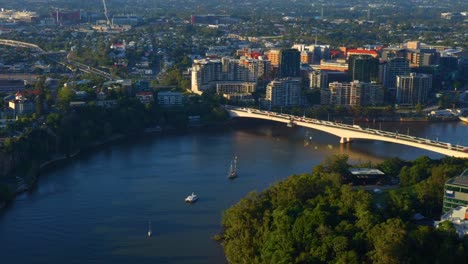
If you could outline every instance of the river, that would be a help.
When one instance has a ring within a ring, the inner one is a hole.
[[[226,263],[221,246],[212,240],[212,236],[219,232],[222,212],[252,190],[261,191],[274,182],[295,173],[310,172],[312,167],[332,153],[347,153],[351,162],[378,162],[385,158],[397,156],[409,160],[424,155],[439,159],[441,155],[409,147],[380,142],[357,141],[341,146],[338,138],[324,133],[297,127],[288,128],[283,124],[253,121],[244,121],[220,128],[206,129],[173,135],[151,135],[124,140],[81,155],[42,174],[36,188],[31,192],[20,195],[7,209],[0,213],[0,254],[2,263]],[[399,123],[361,124],[412,135],[451,142],[455,144],[468,145],[468,126],[457,122],[445,123]],[[238,178],[232,181],[226,179],[230,160],[238,155]],[[186,204],[183,199],[193,192],[199,195],[199,201],[192,205]],[[152,223],[153,237],[147,238],[148,220]]]

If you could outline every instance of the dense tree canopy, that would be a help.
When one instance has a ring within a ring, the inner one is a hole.
[[[411,163],[393,159],[384,162],[379,166],[394,173],[406,163],[410,171],[416,170],[425,174],[416,180],[407,193],[388,193],[388,205],[381,207],[377,206],[372,195],[364,190],[341,184],[342,173],[348,168],[346,156],[339,155],[327,158],[323,164],[316,166],[311,174],[294,175],[273,185],[262,193],[251,192],[238,203],[224,212],[222,223],[224,232],[216,237],[223,245],[229,263],[361,263],[365,262],[380,263],[447,263],[445,259],[466,263],[468,256],[465,252],[467,245],[458,239],[450,223],[443,223],[446,227],[436,230],[428,227],[415,225],[411,220],[410,214],[419,208],[435,208],[440,213],[443,183],[450,177],[457,175],[462,167],[468,165],[465,161],[456,159],[432,160],[422,157]]]

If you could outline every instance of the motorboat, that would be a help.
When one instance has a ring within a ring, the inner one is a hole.
[[[150,237],[152,236],[152,234],[151,221],[149,221],[148,225],[148,229],[147,236]]]
[[[198,200],[198,196],[196,195],[192,192],[192,194],[188,196],[185,200],[185,202],[192,203],[196,202]]]
[[[228,178],[231,179],[232,179],[237,177],[237,155],[231,163],[230,168],[228,175]]]
[[[467,123],[468,123],[468,116],[464,117],[463,116],[459,116],[459,119],[464,122]]]

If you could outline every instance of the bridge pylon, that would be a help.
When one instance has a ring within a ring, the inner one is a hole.
[[[351,138],[347,137],[341,137],[340,139],[340,143],[343,144],[350,143],[351,142]]]

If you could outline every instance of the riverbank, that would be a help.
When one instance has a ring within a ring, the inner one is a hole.
[[[24,176],[20,177],[16,176],[13,180],[13,176],[6,176],[12,178],[10,182],[14,180],[16,183],[14,187],[12,187],[13,197],[10,201],[3,202],[0,206],[0,210],[8,206],[9,203],[15,199],[13,198],[22,193],[29,191],[34,187],[38,180],[39,174],[60,164],[71,160],[75,158],[85,151],[91,151],[102,146],[137,135],[141,136],[157,134],[174,133],[179,130],[175,127],[171,126],[166,126],[162,127],[158,126],[145,129],[139,133],[123,135],[125,134],[115,134],[108,138],[91,143],[69,154],[54,155],[49,159],[41,163],[35,168],[31,168]],[[204,129],[211,127],[217,127],[224,126],[232,122],[231,120],[221,122],[208,122],[210,123],[202,122],[188,125],[185,131],[194,131]],[[13,185],[11,182],[9,185]]]
[[[14,177],[17,183],[13,190],[13,198],[9,201],[4,201],[0,203],[0,210],[6,208],[11,201],[18,195],[27,191],[29,191],[34,187],[38,180],[38,177],[40,173],[57,165],[75,158],[84,151],[91,150],[125,138],[126,136],[122,134],[116,134],[106,139],[97,141],[92,143],[69,154],[64,154],[56,155],[52,156],[49,160],[44,161],[37,166],[37,168],[33,168],[27,173],[31,175],[26,175],[22,177],[16,176]],[[28,177],[30,180],[26,180]]]

